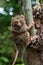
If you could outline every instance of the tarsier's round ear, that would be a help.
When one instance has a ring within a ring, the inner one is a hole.
[[[24,19],[25,21],[25,16],[21,14],[22,19]]]

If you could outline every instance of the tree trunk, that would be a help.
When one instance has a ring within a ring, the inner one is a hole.
[[[24,55],[24,64],[27,65],[42,65],[41,62],[40,55],[39,57],[40,54],[37,50],[29,47],[29,48],[26,49]]]
[[[32,9],[31,0],[25,0],[23,1],[24,3],[24,9],[25,13],[24,13],[26,17],[26,21],[27,25],[32,22],[34,22],[32,13]],[[35,27],[32,27],[30,31],[31,36],[32,35],[35,35],[36,34],[36,30]]]
[[[24,61],[25,65],[41,65],[40,57],[39,54],[36,49],[34,49],[29,47],[25,50],[24,57]],[[29,23],[31,23],[35,20],[33,20],[32,9],[31,0],[23,0],[25,13],[27,26]],[[30,31],[30,32],[32,36],[37,34],[36,33],[35,27],[32,27]]]

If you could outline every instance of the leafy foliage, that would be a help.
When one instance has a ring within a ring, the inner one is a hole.
[[[12,65],[13,60],[15,55],[15,50],[16,52],[15,47],[13,42],[10,38],[10,29],[11,17],[15,15],[15,14],[19,14],[23,11],[21,11],[21,6],[18,2],[18,0],[0,0],[0,8],[4,9],[5,10],[1,13],[0,14],[0,65]],[[17,63],[19,63],[19,62],[22,63],[19,59],[17,59]],[[11,12],[11,16],[10,14]],[[0,12],[1,12],[1,11],[0,10]],[[3,15],[3,13],[4,13],[4,14]],[[13,13],[13,14],[12,15],[12,13]],[[17,64],[17,65],[18,65],[19,64]]]

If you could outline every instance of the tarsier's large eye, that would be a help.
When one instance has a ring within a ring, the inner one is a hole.
[[[22,24],[23,24],[23,21],[22,20],[18,21]]]
[[[16,22],[12,23],[12,26],[14,26],[18,24],[18,21],[14,21]]]

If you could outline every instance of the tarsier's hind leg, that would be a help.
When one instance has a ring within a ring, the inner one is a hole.
[[[39,54],[36,52],[38,51],[32,48],[29,48],[25,50],[24,57],[24,61],[25,65],[41,65],[41,62]]]

